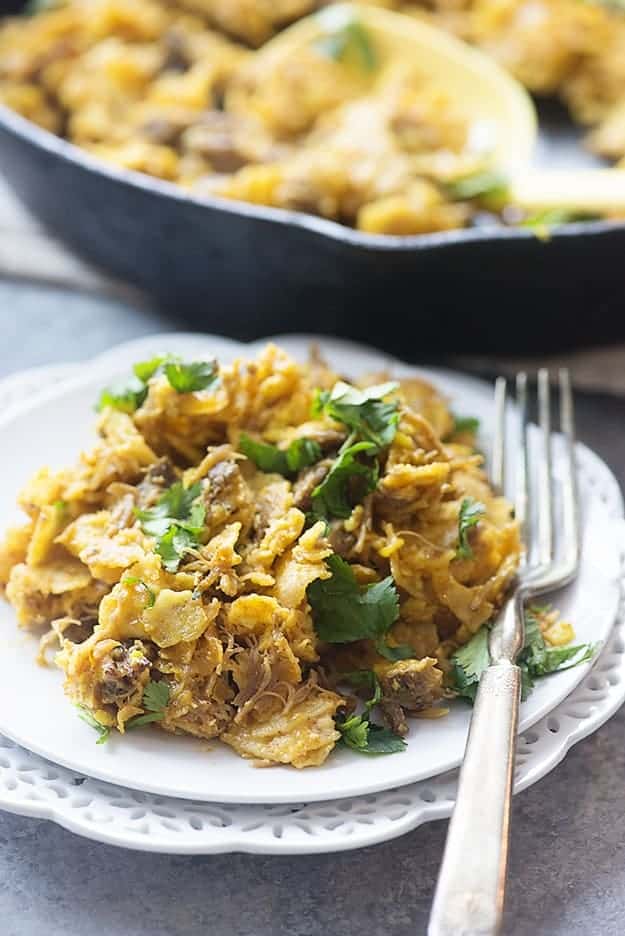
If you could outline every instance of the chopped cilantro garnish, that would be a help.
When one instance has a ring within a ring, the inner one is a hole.
[[[456,558],[469,559],[473,558],[473,552],[468,537],[469,531],[476,526],[485,512],[485,508],[483,504],[474,500],[473,498],[467,497],[462,500],[459,514],[458,529],[458,546],[456,552]]]
[[[167,706],[169,701],[170,693],[168,684],[164,681],[156,682],[151,680],[146,687],[143,697],[143,705],[149,712],[162,712]]]
[[[161,367],[168,361],[171,360],[171,355],[163,354],[154,357],[146,361],[138,362],[133,365],[133,371],[136,377],[145,383],[158,372]]]
[[[96,409],[100,411],[109,406],[122,412],[132,413],[142,405],[147,395],[147,384],[134,375],[125,380],[117,381],[101,391]]]
[[[534,610],[529,608],[525,614],[525,636],[524,645],[517,659],[517,665],[521,668],[522,684],[522,700],[526,699],[534,687],[536,679],[570,668],[591,659],[597,649],[594,645],[588,644],[564,647],[549,647],[544,638]],[[452,655],[454,688],[459,695],[474,701],[481,675],[488,666],[490,660],[488,646],[489,627],[485,625],[466,643]]]
[[[314,440],[303,438],[292,441],[287,449],[280,449],[276,446],[254,440],[246,434],[242,434],[239,441],[239,450],[255,463],[261,471],[278,473],[288,477],[313,464],[320,460],[322,452],[318,443]]]
[[[454,687],[458,694],[467,698],[473,702],[475,698],[480,677],[489,664],[490,660],[488,645],[489,630],[488,626],[482,626],[470,640],[456,651],[452,656]]]
[[[401,644],[394,646],[389,645],[384,639],[381,638],[376,641],[375,647],[379,655],[392,662],[414,658],[416,655],[413,647],[406,644]]]
[[[150,680],[145,689],[143,694],[142,703],[143,708],[146,709],[146,713],[135,717],[129,720],[126,724],[126,728],[130,729],[162,720],[170,698],[170,690],[168,684],[163,681],[158,682]]]
[[[373,707],[378,704],[381,699],[381,689],[378,679],[373,671],[359,671],[351,674],[345,674],[346,681],[352,682],[356,685],[369,687],[373,694],[371,698],[365,702],[364,712],[360,715],[354,714],[345,720],[336,722],[337,728],[341,734],[341,740],[347,746],[360,753],[370,755],[379,755],[396,753],[402,751],[406,748],[406,743],[403,739],[386,728],[370,721],[370,714]]]
[[[173,522],[168,530],[159,539],[156,546],[156,552],[160,555],[163,566],[168,572],[176,572],[182,559],[189,550],[199,545],[198,537],[202,530],[201,526],[191,529],[185,528]]]
[[[133,367],[133,373],[128,379],[116,382],[102,391],[96,409],[100,411],[107,406],[131,414],[140,407],[147,397],[149,380],[162,370],[170,384],[178,393],[186,393],[215,388],[219,381],[216,361],[199,361],[186,364],[174,355],[162,354],[145,361],[136,363]]]
[[[327,33],[316,40],[314,46],[322,55],[335,61],[347,63],[353,62],[365,71],[370,72],[375,70],[378,64],[377,55],[368,32],[362,24],[356,19],[350,19],[332,30],[328,29]]]
[[[552,228],[575,222],[600,220],[600,215],[591,213],[562,208],[545,209],[527,217],[520,222],[520,226],[531,229],[539,239],[549,240]]]
[[[598,220],[599,216],[593,213],[576,210],[561,208],[545,209],[527,217],[521,222],[521,226],[527,227],[546,226],[552,226],[580,221]]]
[[[367,454],[371,455],[375,453],[377,447],[371,442],[360,442],[342,447],[336,460],[323,480],[312,492],[312,514],[315,519],[325,519],[330,517],[346,519],[351,515],[354,503],[358,503],[369,493],[374,490],[377,484],[379,471],[377,463],[365,464],[355,456]]]
[[[317,391],[312,406],[312,417],[324,415],[347,426],[352,432],[339,451],[336,460],[325,478],[312,493],[312,515],[316,518],[348,518],[354,506],[376,487],[379,474],[378,461],[363,461],[362,456],[366,454],[369,459],[391,444],[396,433],[399,420],[398,402],[385,402],[384,398],[396,390],[399,385],[391,382],[361,390],[339,380],[331,391]]]
[[[340,380],[331,391],[318,391],[313,406],[313,415],[319,415],[323,412],[331,418],[348,426],[359,440],[370,442],[379,449],[389,446],[395,437],[399,420],[398,402],[384,402],[384,398],[398,389],[398,383],[390,382],[360,390]]]
[[[197,500],[201,495],[201,486],[199,482],[186,489],[178,480],[161,496],[154,507],[135,511],[143,531],[157,540],[156,551],[161,557],[164,568],[170,572],[176,572],[180,562],[188,550],[199,545],[199,538],[204,530],[205,506]]]
[[[147,595],[147,607],[153,607],[155,603],[156,597],[155,593],[142,579],[132,576],[127,576],[122,579],[122,584],[130,586],[138,585],[144,589]]]
[[[461,416],[455,415],[454,418],[453,434],[468,433],[474,434],[478,432],[480,424],[480,420],[478,418],[469,416]]]
[[[179,393],[190,393],[215,388],[218,382],[217,367],[215,361],[200,361],[187,364],[177,361],[170,361],[164,364],[164,373],[171,386]]]
[[[136,515],[140,519],[143,530],[149,535],[160,536],[163,532],[162,520],[167,521],[167,527],[171,520],[182,521],[189,520],[196,500],[201,495],[201,484],[197,482],[186,489],[181,481],[177,481],[162,494],[154,507],[136,511]]]
[[[340,679],[343,682],[347,682],[357,688],[366,689],[374,696],[376,695],[378,683],[377,677],[374,671],[369,669],[364,669],[342,673],[341,672]]]
[[[505,201],[508,196],[508,182],[505,176],[499,172],[487,170],[474,173],[444,184],[445,191],[449,198],[460,201],[479,199],[483,201],[500,202]]]
[[[339,556],[334,555],[325,560],[333,576],[325,580],[316,580],[308,587],[308,598],[313,611],[314,627],[320,639],[332,643],[346,643],[361,639],[377,640],[386,634],[399,615],[399,600],[395,584],[390,576],[379,582],[363,586],[359,585],[349,564]]]
[[[359,744],[350,743],[351,739],[351,732],[350,735],[350,741],[342,732],[342,736],[346,744],[360,753],[368,755],[381,755],[397,753],[401,752],[406,749],[407,745],[405,740],[388,729],[380,725],[367,721],[367,730],[364,745],[361,738]]]
[[[111,728],[98,721],[89,709],[85,706],[79,703],[76,707],[78,711],[78,715],[81,719],[98,733],[96,744],[102,744],[106,742],[110,735]]]
[[[361,750],[366,748],[368,739],[369,729],[369,720],[365,716],[354,715],[342,722],[337,720],[336,725],[341,734],[341,739],[344,744],[357,750]]]
[[[523,675],[523,699],[533,690],[535,679],[573,667],[592,658],[596,649],[594,645],[588,644],[559,647],[549,647],[544,638],[535,611],[530,608],[525,615],[525,637],[524,646],[518,658],[517,663],[521,667]]]
[[[147,713],[130,719],[126,724],[126,729],[132,729],[141,725],[162,720],[169,702],[170,694],[169,687],[165,681],[157,682],[150,680],[144,691],[141,704]],[[110,736],[111,728],[100,723],[85,705],[77,705],[78,716],[98,733],[97,745],[104,743]]]

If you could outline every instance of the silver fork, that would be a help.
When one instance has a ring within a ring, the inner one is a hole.
[[[510,812],[521,683],[521,672],[515,661],[524,643],[524,606],[527,601],[566,585],[575,578],[579,567],[580,543],[573,402],[568,370],[559,371],[560,423],[564,450],[558,479],[554,474],[549,373],[543,369],[538,372],[539,455],[534,480],[531,469],[527,374],[521,373],[516,376],[517,425],[514,442],[516,449],[516,512],[525,546],[525,557],[516,582],[489,636],[490,665],[482,675],[476,697],[460,776],[456,804],[449,826],[427,936],[490,936],[500,931],[504,897],[509,839]],[[507,456],[506,380],[498,377],[495,387],[496,424],[493,451],[493,484],[504,492]],[[555,551],[555,492],[559,487],[560,549]]]

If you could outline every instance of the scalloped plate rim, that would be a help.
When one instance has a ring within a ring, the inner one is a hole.
[[[167,854],[223,854],[232,853],[263,854],[319,854],[350,850],[392,840],[428,822],[447,818],[452,812],[454,801],[450,798],[432,805],[420,798],[416,812],[376,829],[375,825],[360,829],[361,836],[346,836],[340,841],[324,841],[322,836],[309,836],[305,845],[296,845],[283,839],[272,838],[269,843],[250,843],[244,839],[245,830],[229,839],[225,833],[220,842],[198,842],[191,834],[184,845],[175,845],[165,842],[155,844],[142,835],[111,834],[98,825],[89,826],[71,818],[57,805],[44,804],[25,799],[15,802],[3,796],[0,785],[0,807],[14,814],[50,820],[71,832],[91,840],[139,851]],[[522,775],[514,790],[515,794],[531,786],[554,769],[563,760],[574,745],[596,731],[612,717],[625,701],[625,679],[623,677],[620,690],[615,690],[612,699],[596,706],[590,714],[581,720],[579,726],[558,741],[553,737],[554,749],[535,768],[524,775],[523,764],[519,769]],[[583,687],[583,682],[555,711],[565,707]],[[625,623],[622,614],[616,632],[625,632]],[[625,655],[621,664],[621,676],[625,677]],[[397,792],[408,794],[412,788],[406,787]],[[621,524],[621,537],[625,539],[625,524]],[[442,778],[432,778],[431,782],[434,786]],[[262,823],[262,806],[257,806]],[[337,801],[331,801],[328,805],[332,807]],[[32,756],[27,750],[22,752],[28,756]]]
[[[487,384],[480,380],[450,371],[426,369],[408,365],[388,355],[362,344],[321,336],[283,335],[246,344],[229,339],[203,334],[174,332],[147,336],[123,343],[97,356],[91,361],[76,365],[77,373],[66,380],[61,379],[55,386],[34,395],[27,400],[10,407],[0,420],[0,430],[22,414],[94,380],[94,369],[99,374],[114,366],[118,357],[132,353],[156,342],[174,344],[194,341],[213,344],[231,353],[243,353],[254,350],[273,340],[294,351],[312,340],[325,345],[331,350],[355,356],[364,355],[402,372],[418,373],[439,381],[471,386],[483,394]],[[304,799],[310,802],[364,795],[424,780],[452,770],[459,764],[461,758],[455,758],[446,763],[436,771],[394,779],[383,784],[372,783],[334,793],[311,791],[280,794],[270,798],[253,794],[241,798],[241,794],[216,796],[214,790],[201,796],[197,790],[185,791],[151,783],[129,783],[127,777],[122,780],[117,779],[109,770],[91,769],[87,770],[72,760],[62,759],[48,750],[34,745],[5,726],[4,733],[17,743],[52,761],[70,769],[86,773],[107,783],[122,784],[148,793],[214,802],[270,802],[279,803],[298,802]],[[575,670],[575,680],[553,701],[546,703],[529,718],[523,719],[521,731],[525,731],[556,707],[583,680],[594,661]],[[618,490],[618,484],[607,466],[593,453],[585,450],[609,474]],[[321,777],[323,767],[315,771]],[[618,510],[622,516],[622,502]]]

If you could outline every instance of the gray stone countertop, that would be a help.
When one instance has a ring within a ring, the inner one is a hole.
[[[357,851],[324,856],[286,857],[231,855],[205,857],[173,857],[127,851],[81,839],[51,823],[0,813],[0,932],[6,936],[302,936],[423,936],[445,834],[446,822],[432,823],[389,843]],[[621,712],[594,735],[576,746],[556,770],[515,799],[507,909],[504,929],[506,936],[622,936],[625,928],[625,713]],[[131,311],[123,304],[0,281],[0,376],[38,364],[83,359],[118,342],[144,334],[185,327],[171,317],[144,309]],[[625,477],[625,400],[584,394],[578,400],[579,435],[605,458],[622,482]]]

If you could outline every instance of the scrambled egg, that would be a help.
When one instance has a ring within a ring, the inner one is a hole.
[[[268,346],[254,361],[236,360],[232,365],[183,364],[163,358],[136,367],[143,377],[103,395],[96,444],[71,467],[54,473],[43,467],[28,483],[18,499],[29,520],[9,532],[0,550],[0,587],[14,607],[20,627],[43,635],[43,653],[56,646],[56,663],[64,670],[67,695],[102,733],[152,721],[166,731],[222,740],[243,757],[265,764],[319,765],[327,758],[356,702],[342,678],[353,671],[373,674],[384,719],[394,737],[406,733],[408,716],[444,713],[451,653],[469,640],[500,606],[520,560],[519,532],[509,503],[491,491],[469,433],[457,433],[446,401],[430,386],[416,378],[380,385],[378,378],[347,386],[317,357],[301,366],[275,346]]]

